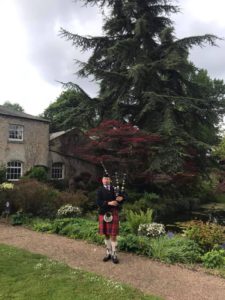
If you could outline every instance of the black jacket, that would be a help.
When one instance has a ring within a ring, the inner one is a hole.
[[[99,214],[104,214],[108,211],[111,211],[112,208],[117,208],[118,210],[120,206],[121,208],[121,201],[117,207],[108,205],[108,202],[112,201],[116,199],[116,195],[115,194],[114,189],[111,185],[110,190],[111,191],[107,190],[104,186],[102,186],[98,189],[97,194],[97,201],[96,201],[99,208]]]

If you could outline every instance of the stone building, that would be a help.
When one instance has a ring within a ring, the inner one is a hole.
[[[7,167],[7,180],[16,180],[29,170],[32,166],[39,165],[48,166],[49,144],[49,123],[47,120],[37,117],[21,112],[13,111],[0,105],[0,165],[3,165]]]
[[[17,180],[34,166],[44,166],[48,168],[49,172],[49,178],[57,180],[66,179],[71,187],[76,186],[81,181],[90,180],[96,178],[96,167],[89,163],[76,157],[75,152],[75,148],[82,145],[85,140],[83,133],[78,129],[73,129],[66,131],[57,132],[49,135],[49,122],[42,118],[37,117],[21,112],[13,111],[0,105],[0,166],[7,166],[7,180]]]
[[[97,174],[97,170],[94,165],[86,161],[81,159],[76,156],[76,150],[82,151],[82,145],[85,143],[86,139],[83,133],[79,129],[76,128],[65,131],[62,131],[50,134],[49,153],[49,164],[51,172],[51,179],[67,179],[69,182],[69,186],[73,189],[82,182],[87,182],[96,178]]]

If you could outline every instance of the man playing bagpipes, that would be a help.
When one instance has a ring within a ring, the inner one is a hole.
[[[111,185],[111,180],[109,174],[105,173],[102,178],[102,186],[98,189],[97,194],[97,204],[99,208],[99,234],[105,235],[106,255],[103,259],[104,263],[112,259],[112,262],[116,264],[119,262],[117,255],[116,249],[117,245],[117,236],[119,232],[119,209],[122,203],[125,199],[125,195],[123,191],[119,193],[119,188],[118,184],[115,188]],[[124,179],[123,181],[123,189],[124,187]]]

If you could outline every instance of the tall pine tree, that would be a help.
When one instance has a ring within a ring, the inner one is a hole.
[[[178,172],[195,173],[206,171],[209,160],[207,154],[215,141],[219,119],[218,107],[222,107],[225,102],[218,99],[211,99],[209,95],[204,95],[200,91],[201,87],[194,83],[191,75],[197,71],[194,65],[188,61],[189,49],[196,45],[203,46],[205,42],[214,45],[217,38],[213,35],[208,35],[185,38],[179,40],[175,38],[171,20],[168,15],[179,12],[179,8],[173,5],[170,0],[83,0],[85,4],[98,5],[106,15],[103,28],[104,35],[97,37],[85,37],[62,30],[62,35],[73,42],[76,47],[80,47],[83,51],[92,50],[92,54],[86,63],[80,63],[79,75],[86,77],[92,74],[100,84],[98,104],[99,120],[108,119],[128,120],[141,128],[161,135],[162,141],[161,146],[156,149],[157,154],[151,162],[149,170],[174,174]],[[212,139],[198,133],[203,130],[213,132]]]

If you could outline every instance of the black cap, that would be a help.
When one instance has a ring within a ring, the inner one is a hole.
[[[109,177],[110,179],[110,175],[108,173],[104,172],[102,177]]]

